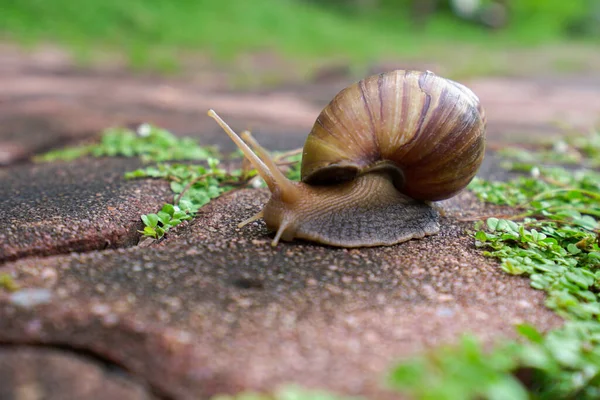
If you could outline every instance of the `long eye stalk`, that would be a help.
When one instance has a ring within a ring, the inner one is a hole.
[[[214,110],[210,109],[207,114],[218,123],[233,141],[257,170],[259,174],[264,180],[272,193],[280,192],[279,193],[283,201],[288,202],[294,202],[299,196],[298,191],[292,182],[285,177],[265,150],[260,147],[256,141],[248,135],[250,141],[258,155],[230,128],[228,124],[221,119]]]

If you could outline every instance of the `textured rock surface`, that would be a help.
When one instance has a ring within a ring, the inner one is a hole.
[[[508,276],[497,269],[494,263],[480,256],[463,230],[471,225],[455,222],[473,202],[468,193],[446,205],[449,216],[444,218],[440,235],[391,247],[355,250],[335,249],[304,243],[284,243],[273,249],[263,223],[255,223],[240,230],[234,225],[255,212],[267,197],[264,191],[243,190],[223,196],[204,208],[196,220],[175,232],[157,246],[37,259],[28,259],[5,265],[1,271],[12,274],[22,287],[47,289],[43,304],[15,305],[14,296],[0,295],[0,342],[68,344],[100,355],[156,386],[160,394],[180,398],[206,398],[212,394],[249,388],[268,389],[291,380],[310,387],[324,387],[347,393],[382,395],[381,378],[386,369],[395,360],[429,346],[452,341],[465,332],[473,332],[488,342],[503,335],[514,336],[513,325],[526,320],[544,328],[558,325],[561,321],[543,306],[543,294],[530,288],[527,280]]]
[[[147,180],[124,180],[124,173],[138,168],[141,164],[137,160],[117,159],[86,159],[68,163],[26,164],[0,170],[0,262],[32,255],[45,255],[129,246],[137,243],[139,236],[137,230],[143,228],[139,215],[155,211],[173,197],[166,182]]]

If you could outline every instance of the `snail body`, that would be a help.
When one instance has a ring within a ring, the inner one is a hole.
[[[268,228],[277,231],[272,244],[276,245],[280,239],[288,241],[297,238],[340,247],[361,247],[389,245],[439,232],[438,213],[427,203],[452,197],[466,187],[475,175],[483,159],[485,148],[485,117],[477,96],[465,86],[429,72],[397,70],[366,78],[342,90],[320,113],[304,144],[301,171],[301,182],[290,182],[279,170],[266,151],[250,138],[246,138],[254,151],[213,111],[208,111],[250,160],[270,189],[272,196],[261,212],[239,225],[263,218]]]

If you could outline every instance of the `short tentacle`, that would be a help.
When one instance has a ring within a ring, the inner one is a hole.
[[[289,225],[285,219],[281,222],[281,223],[278,228],[275,236],[272,242],[271,241],[271,246],[273,247],[277,246],[278,243],[281,238],[288,227]],[[290,240],[294,238],[288,238]]]
[[[264,214],[264,212],[262,209],[261,211],[251,217],[240,223],[239,223],[237,227],[240,228],[244,227],[246,225],[262,218]]]

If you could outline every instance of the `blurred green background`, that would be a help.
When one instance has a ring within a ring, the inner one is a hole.
[[[219,62],[230,63],[238,57],[249,54],[271,54],[286,60],[307,64],[329,60],[341,60],[355,66],[379,60],[421,58],[460,58],[462,48],[471,60],[471,68],[477,72],[478,55],[510,48],[525,50],[548,46],[584,46],[586,52],[600,44],[600,0],[329,0],[53,0],[0,0],[0,35],[3,41],[12,41],[27,47],[48,43],[56,43],[67,48],[82,62],[88,62],[103,54],[123,55],[131,67],[164,71],[175,71],[182,59],[199,53]]]

